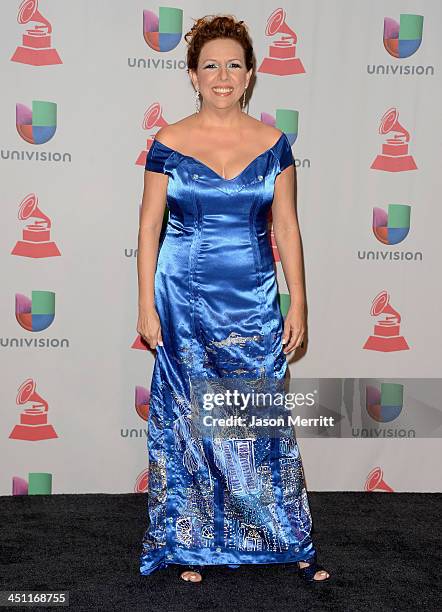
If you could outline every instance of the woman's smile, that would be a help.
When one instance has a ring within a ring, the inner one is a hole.
[[[233,91],[233,88],[231,87],[213,87],[212,90],[215,94],[215,95],[222,96],[226,96],[230,95]]]

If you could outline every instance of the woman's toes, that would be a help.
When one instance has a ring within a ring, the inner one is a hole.
[[[182,579],[189,581],[198,582],[202,580],[201,575],[195,572],[183,572],[185,573],[181,574]]]

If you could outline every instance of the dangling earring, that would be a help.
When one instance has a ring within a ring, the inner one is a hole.
[[[244,111],[246,103],[246,88],[244,91],[242,105],[242,111]]]
[[[200,94],[200,92],[198,88],[195,91],[195,101],[196,111],[197,113],[200,112],[201,105],[199,96]]]

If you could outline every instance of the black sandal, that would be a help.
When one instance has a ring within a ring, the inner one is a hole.
[[[201,575],[201,579],[203,576],[203,566],[199,565],[191,564],[192,565],[187,565],[181,570],[181,574],[182,574],[187,571],[189,571],[197,573]],[[189,578],[184,578],[180,575],[181,580],[185,581],[186,582],[202,582],[202,580],[192,580]]]
[[[330,574],[327,578],[319,579],[314,578],[316,572],[323,570],[328,573],[326,569],[322,566],[317,563],[316,553],[313,558],[309,561],[305,561],[301,560],[301,562],[306,563],[310,563],[309,565],[301,568],[298,564],[298,575],[306,582],[310,583],[315,582],[313,583],[325,582],[330,579]]]

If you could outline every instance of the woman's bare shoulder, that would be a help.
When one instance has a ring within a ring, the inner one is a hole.
[[[250,138],[256,141],[263,148],[272,146],[280,137],[283,132],[277,128],[252,117],[248,117],[248,124],[247,126],[250,131]]]
[[[155,139],[167,146],[173,148],[180,148],[183,142],[184,142],[189,138],[189,134],[194,126],[194,115],[191,115],[171,124],[161,127],[155,135]]]

